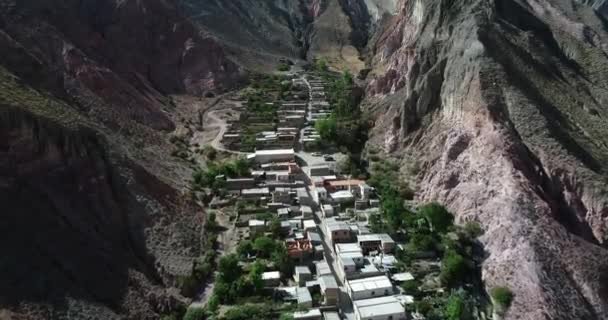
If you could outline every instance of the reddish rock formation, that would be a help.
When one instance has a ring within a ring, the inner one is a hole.
[[[482,241],[489,255],[483,266],[483,277],[487,286],[506,285],[513,290],[516,299],[504,319],[608,319],[608,252],[606,245],[608,230],[608,107],[608,80],[606,50],[608,35],[604,17],[587,6],[568,0],[476,1],[437,1],[403,0],[399,14],[373,44],[375,73],[368,87],[368,101],[378,113],[372,140],[396,155],[408,154],[418,158],[423,168],[418,181],[418,198],[423,201],[437,200],[447,204],[457,215],[459,221],[478,220],[486,231]]]
[[[63,84],[55,84],[74,96],[82,95],[83,90],[93,93],[125,116],[135,119],[143,124],[162,129],[171,129],[173,125],[163,111],[166,102],[165,95],[176,93],[188,93],[200,95],[208,91],[219,91],[232,87],[241,80],[241,70],[224,55],[223,49],[212,39],[204,35],[178,12],[170,2],[156,0],[148,1],[78,1],[72,0],[56,3],[25,0],[11,6],[10,1],[6,0],[0,6],[0,26],[11,46],[31,54],[53,76],[63,80]],[[5,66],[20,75],[20,64],[7,64]]]

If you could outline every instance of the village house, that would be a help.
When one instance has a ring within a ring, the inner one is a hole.
[[[303,228],[305,232],[312,231],[316,231],[317,229],[317,225],[314,220],[310,219],[308,220],[303,220]]]
[[[325,275],[318,278],[318,282],[319,284],[321,293],[324,299],[324,305],[335,305],[338,303],[340,291],[339,287],[333,275]]]
[[[252,188],[248,189],[242,189],[241,192],[241,197],[244,199],[259,199],[266,198],[270,199],[270,193],[269,188]]]
[[[315,265],[315,272],[318,278],[324,275],[332,275],[332,272],[329,265],[327,261],[323,260],[324,261],[318,261],[314,263]]]
[[[386,296],[388,297],[383,297],[368,299],[353,301],[353,306],[356,320],[406,320],[407,318],[406,310],[404,304],[394,296]]]
[[[394,251],[396,244],[394,240],[387,234],[366,234],[357,236],[357,241],[359,245],[362,249],[364,254],[368,254],[372,251],[380,251],[384,253],[390,253]]]
[[[334,218],[325,219],[325,233],[331,242],[331,244],[347,242],[350,242],[352,238],[351,230],[348,224],[342,221],[339,221]]]
[[[295,161],[295,154],[294,149],[278,149],[276,150],[256,150],[254,154],[248,156],[248,158],[253,160],[259,164],[264,164],[274,162],[290,162]]]
[[[364,256],[361,247],[356,243],[339,243],[335,245],[336,255],[342,258],[349,258],[353,260],[357,266],[362,266],[364,263]]]
[[[321,210],[323,217],[326,218],[333,217],[334,215],[334,207],[329,204],[324,204],[323,206],[322,204]]]
[[[333,311],[326,311],[324,312],[323,313],[323,320],[341,320],[341,319],[338,313]]]
[[[297,299],[297,306],[300,307],[307,308],[311,308],[313,302],[311,294],[308,288],[304,287],[299,287],[296,289]]]
[[[307,266],[297,266],[295,267],[294,278],[295,282],[300,286],[302,286],[308,281],[312,279],[312,274],[310,270]]]
[[[329,166],[327,165],[316,165],[308,168],[308,172],[306,173],[311,177],[319,176],[317,177],[319,177],[331,175],[331,171]]]
[[[344,204],[353,203],[354,199],[354,197],[352,193],[351,192],[346,190],[344,190],[340,191],[334,192],[330,194],[330,197],[333,203],[338,204]]]
[[[293,317],[294,320],[322,320],[322,314],[320,310],[321,309],[311,309],[307,311],[298,311],[294,312]]]
[[[287,242],[287,247],[288,255],[293,259],[297,261],[301,262],[311,257],[313,253],[313,247],[309,239],[300,239],[296,240]]]
[[[393,288],[392,284],[387,276],[383,275],[384,276],[378,276],[367,278],[348,280],[346,282],[346,286],[347,292],[353,301],[357,300],[373,298],[377,297],[386,296],[393,294]]]
[[[265,228],[266,226],[265,221],[261,220],[253,219],[248,221],[249,230],[251,236],[255,236],[261,234],[265,232]]]
[[[276,287],[280,285],[280,281],[281,277],[279,271],[269,271],[271,272],[266,272],[262,273],[262,280],[264,284],[265,287]]]
[[[303,206],[300,206],[300,210],[302,217],[302,218],[306,219],[314,217],[313,216],[313,209],[309,206],[305,205],[301,205]]]
[[[256,182],[254,178],[228,178],[225,182],[225,188],[228,190],[239,190],[244,189],[253,188],[256,186]]]

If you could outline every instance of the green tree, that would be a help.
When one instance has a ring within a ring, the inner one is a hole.
[[[415,233],[411,238],[409,242],[407,247],[409,251],[416,252],[423,252],[436,251],[437,244],[435,240],[432,235],[428,234]]]
[[[466,304],[464,298],[460,295],[454,292],[453,292],[448,299],[446,304],[444,313],[447,320],[465,320]]]
[[[214,313],[218,311],[219,309],[220,304],[220,300],[216,294],[212,294],[207,303],[207,308],[209,311]]]
[[[294,318],[293,313],[289,312],[284,312],[286,313],[282,313],[279,319],[280,320],[294,320]]]
[[[231,295],[231,284],[225,282],[218,278],[215,283],[214,288],[214,295],[223,303],[229,303],[233,301],[235,297],[234,295]]]
[[[315,124],[315,128],[321,137],[324,141],[335,142],[337,135],[337,121],[336,117],[332,115],[333,116],[327,117],[329,118],[317,120]]]
[[[262,275],[265,270],[265,267],[261,262],[257,261],[252,265],[249,275],[250,280],[253,286],[255,292],[259,292],[263,289],[264,285],[263,278],[262,280]]]
[[[503,286],[499,286],[491,289],[490,293],[493,302],[496,306],[499,312],[503,312],[507,310],[510,306],[512,302],[513,298],[513,292],[508,288]]]
[[[316,70],[325,72],[328,71],[328,64],[326,59],[324,58],[318,58],[316,61],[315,66]]]
[[[270,308],[267,306],[262,304],[258,305],[250,304],[246,304],[244,305],[236,306],[227,310],[223,317],[224,320],[239,320],[262,319],[272,319],[272,314]]]
[[[271,256],[276,246],[276,244],[274,240],[266,236],[261,236],[254,240],[253,247],[254,250],[258,256],[267,258]]]
[[[281,236],[282,232],[281,222],[277,217],[273,217],[268,223],[268,230],[272,233],[273,237],[278,238]]]
[[[253,244],[250,240],[244,240],[239,243],[239,244],[237,248],[237,253],[240,257],[245,258],[249,255],[254,253]]]
[[[401,286],[404,290],[405,293],[411,295],[415,297],[419,296],[420,292],[419,287],[420,285],[418,281],[414,280],[410,280],[402,283]]]
[[[464,279],[467,270],[465,258],[456,252],[452,250],[448,250],[444,255],[442,262],[441,270],[440,275],[440,280],[442,284],[448,286],[452,287],[456,285],[461,283]]]
[[[236,280],[240,277],[242,273],[242,269],[240,265],[239,266],[239,261],[238,257],[234,254],[230,254],[225,256],[220,259],[218,268],[219,274],[219,278],[226,283],[230,283]]]
[[[189,307],[184,315],[183,320],[204,320],[206,317],[206,312],[204,308]]]
[[[449,213],[447,209],[441,205],[437,203],[429,203],[419,208],[419,212],[422,216],[426,218],[428,222],[431,227],[432,231],[441,233],[445,232],[452,226],[453,222],[453,214]]]
[[[288,278],[293,275],[293,271],[294,265],[291,259],[288,254],[287,248],[281,243],[275,247],[273,254],[272,252],[271,260],[274,265],[279,268],[279,270],[282,274],[284,276]]]

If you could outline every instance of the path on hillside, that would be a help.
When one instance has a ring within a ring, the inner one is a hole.
[[[219,129],[217,134],[210,143],[203,143],[206,141],[196,141],[202,145],[209,144],[213,148],[218,151],[239,155],[247,155],[247,153],[243,152],[226,149],[222,144],[221,141],[224,135],[228,129],[228,125],[226,121],[219,116],[216,115],[216,113],[222,111],[226,111],[227,109],[220,110],[220,108],[226,108],[225,104],[219,103],[224,98],[220,98],[212,107],[205,110],[201,116],[203,120],[203,130],[205,131],[211,129]]]

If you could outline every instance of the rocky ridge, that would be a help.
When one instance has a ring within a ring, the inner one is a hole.
[[[459,221],[476,220],[486,231],[482,241],[489,255],[483,265],[483,277],[487,286],[508,285],[513,291],[516,299],[504,319],[604,319],[608,316],[608,252],[606,245],[608,225],[608,144],[606,128],[608,89],[606,43],[608,35],[604,16],[586,5],[566,0],[491,1],[405,0],[400,3],[399,15],[374,37],[372,59],[374,68],[368,88],[368,110],[377,115],[371,143],[383,145],[386,151],[409,162],[416,158],[422,168],[417,181],[419,201],[437,200],[446,204],[456,213]]]
[[[220,92],[239,84],[243,77],[242,69],[228,58],[215,40],[184,19],[170,1],[72,1],[50,2],[5,0],[0,2],[0,132],[0,201],[4,209],[0,226],[2,243],[7,258],[0,265],[0,317],[35,319],[158,319],[162,314],[189,302],[176,290],[178,277],[190,274],[193,260],[201,254],[203,214],[184,191],[191,174],[189,165],[172,157],[169,133],[175,127],[173,116],[176,107],[169,98],[170,94],[188,93],[195,95]]]

